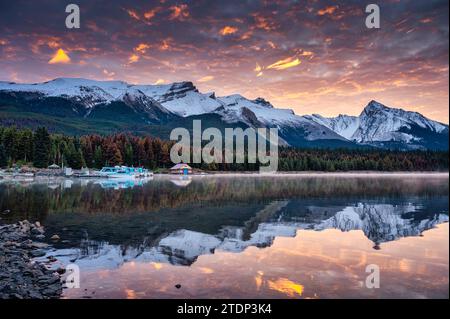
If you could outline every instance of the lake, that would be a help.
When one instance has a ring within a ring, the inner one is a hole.
[[[54,247],[46,254],[58,258],[53,268],[73,263],[80,267],[80,288],[65,289],[63,298],[449,298],[449,232],[448,221],[449,199],[449,174],[290,174],[267,176],[247,175],[197,176],[156,176],[152,179],[130,181],[74,179],[45,179],[25,181],[0,181],[0,212],[9,209],[11,213],[0,215],[3,223],[21,220],[39,221],[45,226],[47,238],[57,233],[61,240],[56,242],[48,241]],[[368,264],[379,268],[380,288],[369,288],[366,284]]]

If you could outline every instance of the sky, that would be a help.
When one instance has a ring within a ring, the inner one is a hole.
[[[386,105],[419,112],[430,118],[447,123],[449,118],[449,4],[447,0],[398,0],[372,1],[272,0],[182,0],[178,1],[162,0],[123,1],[115,0],[70,0],[10,1],[0,0],[0,80],[30,83],[46,81],[59,77],[81,77],[100,80],[119,80],[139,84],[165,84],[180,81],[192,81],[201,92],[215,91],[218,96],[238,93],[249,98],[263,97],[277,107],[290,108],[300,115],[316,113],[327,116],[342,114],[358,115],[370,100],[376,100]],[[370,2],[380,6],[380,29],[368,29],[365,24],[366,16],[365,7]],[[67,14],[64,9],[72,2],[80,7],[80,29],[67,29],[65,23]]]

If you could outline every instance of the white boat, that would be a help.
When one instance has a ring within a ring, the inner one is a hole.
[[[146,169],[142,168],[138,168],[123,166],[115,166],[113,167],[104,167],[100,170],[99,174],[106,177],[111,178],[118,178],[127,179],[142,178],[154,176],[152,172]]]
[[[104,167],[100,170],[99,174],[102,176],[110,178],[116,178],[131,179],[136,178],[136,175],[132,169],[126,166],[115,166],[113,167]]]

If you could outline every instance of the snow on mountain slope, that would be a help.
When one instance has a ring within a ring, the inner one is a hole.
[[[222,105],[209,95],[199,93],[192,82],[182,82],[165,85],[132,85],[122,81],[98,81],[79,78],[58,78],[44,83],[28,84],[19,84],[11,82],[0,82],[0,90],[20,92],[34,92],[43,94],[45,96],[55,96],[72,98],[89,108],[99,104],[108,103],[115,101],[122,101],[124,96],[129,97],[136,94],[142,98],[144,95],[158,102],[171,112],[181,116],[185,116],[209,113]]]
[[[359,142],[388,141],[395,141],[410,142],[417,139],[413,134],[409,134],[399,130],[403,129],[412,129],[416,126],[434,133],[440,133],[447,129],[448,131],[448,126],[429,119],[416,112],[412,112],[394,108],[390,108],[382,104],[372,100],[363,110],[359,117],[360,121],[360,125],[351,138]]]
[[[0,82],[0,90],[20,92],[33,92],[40,93],[46,96],[57,96],[74,98],[81,102],[84,101],[90,101],[86,103],[86,107],[91,107],[97,104],[110,102],[117,99],[120,96],[124,94],[128,86],[125,82],[119,81],[99,81],[77,78],[58,78],[47,82],[31,84],[19,84],[12,82]]]
[[[282,136],[284,131],[298,130],[302,131],[306,140],[330,139],[341,140],[346,140],[344,138],[325,126],[302,116],[298,116],[291,109],[285,109],[275,108],[268,102],[261,98],[250,100],[240,95],[236,94],[217,98],[222,104],[222,107],[217,109],[215,112],[221,115],[224,120],[231,123],[242,121],[254,127],[266,126],[269,127],[278,127]]]
[[[169,114],[169,111],[161,105],[161,104],[145,94],[140,90],[136,88],[131,88],[126,91],[123,95],[117,98],[140,114],[146,114],[149,118],[157,121],[161,119],[162,116]]]
[[[206,95],[194,91],[190,91],[185,93],[183,97],[175,98],[170,100],[158,99],[162,104],[166,108],[173,113],[177,114],[184,117],[194,115],[209,113],[213,112],[216,109],[222,105],[219,102],[213,99]]]
[[[353,135],[358,128],[360,123],[359,117],[355,116],[350,116],[341,114],[334,118],[327,118],[322,116],[318,114],[311,115],[305,115],[304,117],[323,125],[329,128],[338,134],[346,138],[347,139],[351,140]]]
[[[272,123],[278,124],[283,123],[295,123],[304,120],[300,117],[295,115],[295,114],[292,110],[275,108],[269,103],[259,103],[262,99],[260,98],[254,101],[247,99],[240,95],[236,94],[234,95],[219,97],[218,99],[224,107],[225,112],[222,112],[228,117],[229,121],[242,119],[242,114],[243,110],[247,109],[254,113],[257,119],[262,122],[267,124]],[[232,117],[233,114],[235,118]]]
[[[370,101],[359,116],[340,115],[333,118],[328,118],[317,114],[307,115],[305,117],[319,124],[326,126],[341,136],[349,140],[364,144],[377,144],[389,142],[401,143],[408,148],[423,148],[437,141],[436,139],[441,140],[439,144],[445,144],[445,134],[448,134],[448,125],[443,124],[429,119],[418,113],[394,108],[390,108],[376,101]]]
[[[213,112],[216,109],[221,106],[221,103],[215,100],[213,94],[203,94],[199,92],[192,82],[180,82],[167,85],[136,85],[135,87],[162,104],[165,108],[171,112],[184,117],[194,115],[209,113]]]

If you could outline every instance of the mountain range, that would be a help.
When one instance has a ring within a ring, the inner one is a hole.
[[[299,147],[372,147],[407,150],[421,149],[448,150],[449,136],[448,125],[431,120],[416,112],[412,112],[386,106],[376,101],[369,101],[359,116],[340,115],[332,118],[324,117],[318,114],[299,116],[289,109],[276,108],[263,98],[248,99],[238,94],[220,97],[213,93],[202,93],[190,82],[183,82],[161,85],[132,85],[122,81],[99,81],[77,78],[58,78],[48,82],[31,84],[20,84],[12,82],[0,82],[0,124],[34,128],[45,125],[50,131],[77,135],[91,133],[107,134],[117,132],[132,132],[136,134],[150,134],[168,139],[171,130],[176,127],[192,128],[192,120],[197,119],[202,120],[202,127],[216,127],[222,130],[226,127],[278,127],[281,144]]]

